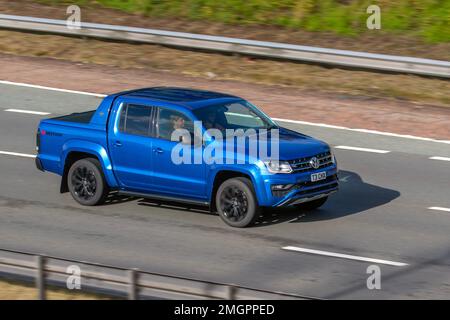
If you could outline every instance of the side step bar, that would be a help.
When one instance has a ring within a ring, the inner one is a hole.
[[[203,206],[208,206],[211,204],[207,201],[195,200],[191,199],[187,199],[169,196],[160,195],[154,194],[150,194],[134,192],[126,191],[119,191],[118,193],[119,195],[123,195],[135,197],[153,199],[151,200],[171,201],[178,202],[188,204]]]

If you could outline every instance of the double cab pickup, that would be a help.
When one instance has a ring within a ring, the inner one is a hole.
[[[37,131],[37,151],[36,166],[42,171],[52,172],[62,177],[60,192],[69,192],[80,205],[91,206],[102,204],[111,192],[161,201],[166,201],[208,206],[212,212],[217,212],[224,222],[233,227],[248,227],[256,221],[264,207],[298,206],[307,209],[315,209],[324,204],[330,194],[338,191],[338,184],[336,160],[328,144],[280,126],[250,102],[236,96],[208,91],[181,88],[155,87],[117,93],[105,97],[96,111],[83,112],[41,121]],[[257,141],[257,149],[253,148],[252,141]]]

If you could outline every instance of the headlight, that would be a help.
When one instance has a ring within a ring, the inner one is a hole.
[[[274,161],[270,160],[272,161],[264,161],[264,163],[267,169],[270,173],[291,173],[292,171],[292,169],[290,165],[287,161]]]
[[[330,147],[330,151],[331,159],[333,164],[337,164],[336,158],[332,149]]]

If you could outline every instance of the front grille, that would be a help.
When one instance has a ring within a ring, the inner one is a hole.
[[[307,172],[309,171],[321,169],[330,166],[333,162],[331,152],[327,152],[321,153],[314,156],[301,158],[293,160],[290,160],[289,163],[291,165],[293,172],[297,173],[302,172]],[[314,157],[318,158],[319,163],[319,167],[316,169],[312,168],[309,162]]]

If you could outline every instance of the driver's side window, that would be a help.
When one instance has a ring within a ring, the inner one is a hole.
[[[194,128],[192,120],[184,114],[180,112],[173,110],[163,108],[159,108],[157,123],[157,137],[163,139],[167,140],[171,140],[172,132],[178,129],[184,129],[188,130],[192,135],[194,131]]]

